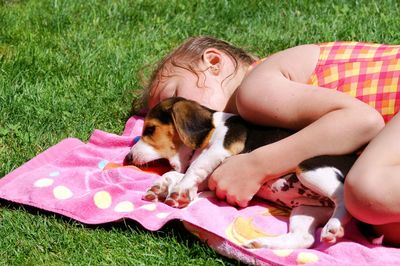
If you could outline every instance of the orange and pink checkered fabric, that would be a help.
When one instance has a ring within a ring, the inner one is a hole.
[[[307,83],[317,86],[335,89],[351,95],[357,98],[373,107],[381,113],[386,122],[390,120],[400,109],[400,45],[389,45],[353,42],[332,42],[320,44],[320,55],[317,67]]]

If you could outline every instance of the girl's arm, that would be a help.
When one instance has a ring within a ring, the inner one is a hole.
[[[383,117],[374,109],[365,103],[347,94],[338,91],[290,81],[281,75],[260,79],[246,79],[243,84],[243,88],[238,90],[237,101],[238,111],[243,118],[254,123],[300,130],[297,133],[273,145],[277,146],[281,149],[288,148],[298,156],[300,160],[323,154],[343,154],[352,152],[368,142],[384,127]]]
[[[329,89],[312,86],[292,81],[285,77],[278,64],[264,62],[246,77],[237,92],[236,101],[239,114],[248,121],[260,124],[300,130],[292,136],[272,144],[257,149],[250,153],[237,156],[228,159],[211,175],[209,185],[211,189],[216,189],[217,196],[222,198],[226,197],[229,203],[245,207],[264,182],[271,179],[293,171],[301,161],[319,155],[330,155],[350,153],[356,150],[368,142],[383,128],[384,124],[382,117],[377,111],[368,105],[344,93]]]

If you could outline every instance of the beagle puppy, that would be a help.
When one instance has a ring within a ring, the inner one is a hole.
[[[174,170],[166,173],[157,180],[144,195],[144,199],[152,201],[162,201],[171,206],[180,208],[185,207],[196,197],[199,187],[225,158],[241,153],[249,152],[261,146],[269,144],[289,136],[295,132],[286,129],[258,126],[247,122],[237,115],[214,111],[193,101],[178,97],[172,97],[161,102],[149,111],[144,120],[143,132],[141,138],[132,148],[125,159],[125,163],[140,166],[159,159],[167,159]],[[296,172],[267,182],[260,190],[259,194],[265,199],[292,209],[290,219],[289,232],[282,236],[254,239],[243,245],[249,248],[258,248],[262,247],[278,249],[310,248],[315,241],[315,231],[319,226],[324,225],[320,236],[321,240],[330,243],[335,243],[337,239],[343,237],[343,225],[351,219],[344,206],[343,197],[343,181],[356,158],[353,154],[344,156],[320,156],[305,161],[298,165]]]

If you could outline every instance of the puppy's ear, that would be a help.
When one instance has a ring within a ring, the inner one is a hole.
[[[188,100],[184,100],[182,101],[176,102],[172,108],[172,117],[179,136],[184,144],[194,150],[203,147],[207,144],[213,130],[214,130],[213,119],[213,115],[214,111],[203,106],[194,101]]]

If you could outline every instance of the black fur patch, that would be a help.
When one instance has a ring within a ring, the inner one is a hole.
[[[261,126],[250,124],[248,122],[248,131],[244,152],[250,152],[260,147],[276,142],[289,136],[295,132],[290,130],[281,128],[277,128]]]
[[[146,118],[151,119],[155,119],[159,120],[162,124],[171,124],[172,122],[172,116],[171,111],[174,104],[179,101],[185,100],[184,98],[180,97],[173,97],[161,102],[151,109],[147,115]]]
[[[354,163],[358,156],[355,155],[344,155],[336,156],[322,155],[324,156],[319,156],[308,159],[299,164],[299,168],[303,171],[307,171],[312,170],[319,168],[326,167],[333,167],[337,169],[341,172],[340,176],[337,172],[337,177],[339,181],[344,182],[345,177]]]
[[[289,136],[295,132],[287,129],[270,127],[264,126],[260,126],[249,123],[240,117],[238,116],[232,116],[226,120],[225,124],[228,128],[228,131],[224,141],[224,147],[227,148],[231,144],[239,140],[243,140],[245,142],[245,146],[242,153],[250,152],[262,146],[276,142]]]
[[[225,149],[229,149],[231,145],[237,142],[241,142],[245,144],[248,132],[248,129],[244,123],[244,121],[241,117],[237,116],[232,116],[225,121],[225,126],[227,126],[228,130],[224,139],[224,141],[223,145]]]
[[[210,132],[214,127],[213,123],[212,122],[212,113],[210,113],[210,117],[198,117],[197,119],[193,120],[188,120],[188,121],[185,125],[186,131],[189,132],[192,137],[192,141],[195,145],[195,148],[200,148],[210,133]]]
[[[194,149],[202,147],[205,143],[210,134],[214,127],[212,116],[215,111],[201,105],[196,102],[189,100],[174,103],[172,110],[172,115],[176,128],[182,139],[185,144]]]

